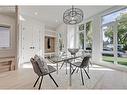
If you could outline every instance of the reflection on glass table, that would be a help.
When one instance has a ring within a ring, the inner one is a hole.
[[[81,56],[83,55],[78,56],[74,56],[66,55],[67,56],[62,57],[64,56],[56,56],[49,58],[49,61],[53,63],[56,63],[57,67],[57,75],[58,73],[58,63],[63,62],[69,63],[70,67],[69,65],[69,84],[71,87],[71,72],[72,66],[71,61],[75,59],[83,57]]]

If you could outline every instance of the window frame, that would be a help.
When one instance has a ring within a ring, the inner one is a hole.
[[[102,34],[102,28],[106,26],[113,26],[113,31],[114,29],[113,36],[113,47],[114,51],[113,49],[114,59],[114,64],[117,65],[118,65],[118,61],[116,61],[118,57],[117,56],[117,52],[118,52],[117,48],[118,44],[117,39],[117,32],[116,28],[117,30],[117,25],[119,21],[119,20],[114,21],[107,23],[103,24],[103,17],[107,15],[109,15],[116,12],[126,9],[127,9],[127,7],[117,7],[119,8],[108,10],[108,11],[101,14],[101,36]],[[102,43],[103,41],[103,36],[101,39]],[[102,49],[103,51],[103,47],[102,45]],[[102,61],[103,61],[102,57],[101,60]],[[110,63],[112,62],[107,62]]]
[[[4,27],[9,29],[9,47],[0,47],[0,51],[4,50],[8,50],[12,48],[11,43],[11,34],[12,36],[11,30],[11,26],[9,25],[0,24],[0,27]]]

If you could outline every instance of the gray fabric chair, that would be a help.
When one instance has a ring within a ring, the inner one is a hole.
[[[80,68],[81,75],[82,83],[84,86],[84,82],[82,70],[86,71],[85,72],[85,73],[90,80],[90,77],[86,70],[84,69],[87,68],[89,65],[90,56],[85,56],[82,61],[71,63],[74,67],[75,65],[75,70],[74,68],[71,74],[72,75],[78,67],[79,70]]]
[[[49,65],[47,65],[48,69],[49,70],[43,70],[44,68],[43,69],[43,64],[38,63],[34,58],[31,58],[30,60],[32,64],[34,71],[38,76],[37,80],[35,81],[37,82],[35,82],[33,87],[35,87],[41,76],[41,81],[40,82],[38,90],[39,88],[40,90],[43,78],[43,76],[47,75],[51,76],[50,77],[58,88],[58,85],[55,81],[51,75],[51,73],[55,72],[57,70],[55,68]]]

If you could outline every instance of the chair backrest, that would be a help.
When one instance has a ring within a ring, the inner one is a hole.
[[[82,61],[81,65],[80,66],[81,68],[86,67],[89,65],[90,56],[85,56]]]
[[[45,61],[46,60],[41,57],[37,55],[36,56],[35,54],[34,59],[37,63],[43,75],[44,74],[49,72],[49,70],[47,64],[47,62]]]
[[[40,75],[41,77],[42,73],[37,62],[33,59],[35,58],[31,58],[30,60],[32,64],[34,71],[39,77]]]

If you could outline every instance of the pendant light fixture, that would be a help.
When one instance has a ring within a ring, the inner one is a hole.
[[[66,10],[63,15],[63,22],[66,24],[71,25],[78,24],[83,21],[83,16],[84,18],[83,11],[82,10],[78,8],[74,8],[74,6],[72,6],[72,8]]]

